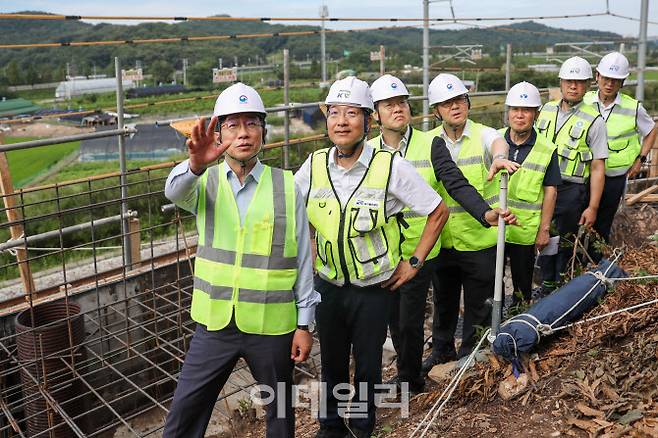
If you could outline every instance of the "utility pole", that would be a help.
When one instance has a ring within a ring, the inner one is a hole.
[[[423,35],[422,39],[423,49],[423,94],[425,97],[423,100],[423,116],[429,114],[428,86],[429,86],[429,0],[423,0]],[[424,116],[422,126],[423,131],[427,131],[429,128],[429,120]]]
[[[642,0],[641,6],[640,29],[639,35],[638,54],[637,77],[636,99],[640,101],[644,101],[644,74],[646,63],[647,35],[649,0]]]
[[[289,49],[283,49],[283,59],[284,87],[283,94],[284,104],[286,107],[284,118],[284,137],[283,158],[283,169],[289,169],[289,151],[290,123],[290,112],[288,111],[289,103]]]
[[[219,59],[218,57],[218,64],[220,71],[222,68],[223,58],[222,60],[221,56]]]
[[[511,75],[511,66],[512,50],[512,46],[509,42],[506,46],[506,55],[505,78],[505,91],[509,91],[510,87]],[[503,127],[507,122],[507,114],[508,110],[506,105],[503,115],[504,119],[503,120]]]
[[[383,76],[385,72],[385,49],[384,45],[380,45],[380,54],[379,52],[380,60],[380,76]]]
[[[234,65],[236,73],[236,78],[239,82],[238,65],[238,57],[236,56],[234,56]]]
[[[325,19],[329,15],[327,6],[323,4],[320,9],[321,25],[321,80],[323,84],[327,82],[327,77],[326,54],[326,46],[325,23]]]
[[[188,84],[187,80],[187,76],[188,60],[189,59],[185,58],[183,60],[183,84],[186,88]]]

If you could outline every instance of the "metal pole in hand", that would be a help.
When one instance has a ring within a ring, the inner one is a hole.
[[[494,298],[492,312],[492,318],[491,329],[488,339],[492,344],[499,332],[504,296],[504,287],[503,280],[505,261],[505,222],[501,215],[498,220],[497,250],[496,254]],[[508,172],[501,172],[500,183],[499,206],[502,212],[507,209]]]

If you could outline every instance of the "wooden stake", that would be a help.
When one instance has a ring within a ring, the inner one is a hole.
[[[0,196],[2,196],[8,221],[11,222],[20,221],[22,217],[20,208],[16,207],[16,195],[12,196],[14,193],[12,181],[6,153],[0,151]],[[16,247],[16,256],[18,263],[20,275],[26,295],[26,298],[35,291],[35,286],[27,258],[27,253],[26,248]],[[12,239],[18,239],[23,236],[24,230],[22,224],[17,224],[10,227],[10,234]],[[0,132],[0,144],[3,144],[3,134]]]

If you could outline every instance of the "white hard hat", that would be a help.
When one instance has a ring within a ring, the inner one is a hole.
[[[230,86],[220,93],[216,101],[213,113],[213,116],[221,117],[238,113],[258,113],[266,116],[265,108],[262,100],[256,89],[239,82]]]
[[[468,91],[460,79],[454,75],[446,73],[441,73],[430,82],[428,89],[428,97],[430,106],[446,101],[461,95],[468,94]]]
[[[363,108],[371,112],[374,111],[374,107],[370,89],[367,83],[353,76],[349,76],[343,79],[335,81],[331,86],[325,101],[325,108],[331,105],[345,105]]]
[[[604,56],[600,61],[596,69],[597,72],[603,76],[616,79],[626,79],[629,75],[629,61],[624,55],[618,52],[613,52]]]
[[[370,87],[372,98],[374,103],[394,97],[403,96],[409,96],[410,94],[402,81],[398,78],[389,74],[385,74],[374,81]]]
[[[523,82],[518,83],[511,87],[506,97],[505,105],[512,107],[532,107],[539,108],[542,104],[540,94],[538,89],[531,83],[523,81]]]
[[[559,72],[559,78],[567,80],[585,80],[593,78],[591,66],[588,61],[578,56],[574,56],[566,60],[562,65]]]

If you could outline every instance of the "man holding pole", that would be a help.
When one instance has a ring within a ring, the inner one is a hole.
[[[514,290],[513,305],[519,304],[522,300],[528,303],[531,297],[533,272],[536,254],[549,244],[549,231],[557,195],[557,188],[561,183],[561,179],[555,145],[542,136],[538,136],[534,124],[542,104],[539,90],[533,85],[527,82],[520,82],[509,89],[505,103],[508,108],[508,128],[500,130],[510,147],[509,158],[522,166],[509,177],[507,200],[507,206],[518,218],[519,226],[506,228],[506,253],[509,257]]]
[[[409,93],[403,82],[397,77],[387,74],[374,81],[370,88],[375,106],[375,118],[380,126],[381,134],[367,142],[375,149],[382,149],[397,153],[411,163],[424,180],[436,191],[443,187],[474,218],[485,227],[498,224],[499,211],[490,207],[474,187],[470,185],[452,159],[443,139],[439,137],[433,137],[411,126],[411,109],[408,101]],[[422,392],[425,387],[421,369],[424,340],[424,321],[425,303],[430,282],[436,268],[436,258],[440,250],[441,243],[439,239],[414,278],[400,287],[394,294],[389,326],[397,357],[397,375],[393,382],[400,384],[407,381],[411,394]],[[412,257],[426,222],[427,218],[416,214],[407,208],[403,212],[405,224],[402,228],[402,259],[407,260]],[[508,214],[504,217],[510,223],[514,221],[513,215]]]
[[[477,341],[475,330],[478,325],[488,325],[491,307],[486,305],[486,300],[493,296],[494,288],[497,228],[485,228],[481,221],[475,219],[440,186],[439,192],[450,208],[450,217],[441,235],[441,251],[437,259],[437,270],[434,294],[433,353],[423,362],[423,371],[428,371],[436,364],[450,361],[469,354]],[[469,119],[470,101],[468,91],[459,78],[451,74],[441,73],[429,85],[429,103],[434,109],[434,114],[443,124],[427,133],[442,139],[445,143],[452,159],[469,182],[489,205],[497,206],[499,187],[498,180],[493,177],[498,170],[505,169],[510,173],[515,171],[520,165],[507,160],[508,145],[495,129],[476,123]],[[464,320],[461,345],[458,353],[455,349],[455,332],[458,320],[462,285],[464,294]],[[433,164],[438,165],[437,149],[432,149]]]

